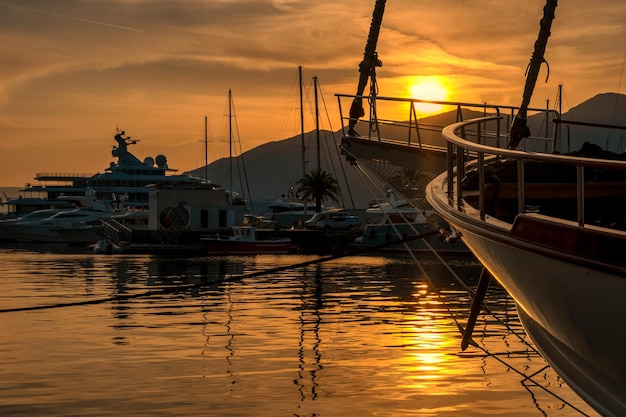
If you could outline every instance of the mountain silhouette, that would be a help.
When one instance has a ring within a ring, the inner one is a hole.
[[[232,165],[229,158],[223,158],[210,163],[207,168],[203,167],[188,172],[188,174],[204,178],[206,172],[212,182],[238,192],[247,200],[253,204],[253,211],[262,215],[267,205],[284,195],[289,196],[290,188],[297,189],[297,182],[307,173],[317,168],[317,133],[312,131],[304,134],[304,155],[306,171],[303,167],[302,139],[300,135],[277,141],[266,143],[233,158]],[[359,175],[340,153],[338,147],[341,141],[341,131],[333,132],[326,130],[320,130],[320,167],[334,176],[339,182],[342,192],[342,201],[335,205],[347,208],[365,208],[373,197],[363,186]],[[382,182],[376,177],[376,187],[382,187]]]
[[[297,182],[305,173],[317,168],[317,135],[314,130],[304,135],[304,152],[300,135],[264,144],[233,158],[232,165],[229,158],[223,158],[187,173],[201,178],[207,173],[212,182],[236,191],[253,204],[253,210],[258,214],[262,214],[268,204],[284,195],[288,195],[291,187],[297,190]],[[338,148],[342,135],[342,130],[334,132],[322,130],[320,134],[320,167],[334,175],[342,189],[342,201],[337,205],[349,208],[365,208],[373,198],[381,198],[383,195],[371,195],[383,189],[383,182],[365,168],[365,174],[349,164]],[[613,125],[626,126],[626,95],[615,93],[599,94],[572,108],[562,115],[562,119]],[[590,142],[616,153],[624,152],[624,131],[592,128],[580,126],[563,126],[557,140],[557,150],[562,153],[580,149],[584,142]],[[447,112],[419,119],[419,123],[422,128],[419,139],[425,144],[444,146],[445,143],[438,129],[428,129],[428,126],[445,126],[457,122],[459,115],[455,109]],[[392,124],[381,125],[373,136],[379,134],[384,138],[406,138],[406,127]],[[527,118],[531,134],[542,135],[546,125],[545,115],[534,115]],[[462,120],[485,116],[485,112],[463,109]],[[355,128],[360,134],[368,134],[368,125],[360,123]],[[365,185],[364,177],[375,179],[374,185]],[[303,154],[306,168],[302,166]],[[400,168],[389,166],[391,170]],[[416,143],[417,138],[411,140]]]
[[[626,95],[615,93],[602,93],[572,108],[561,117],[565,120],[569,120],[617,126],[626,126]],[[558,139],[559,145],[557,149],[561,152],[568,152],[580,149],[585,142],[594,143],[607,150],[617,153],[623,153],[626,146],[624,138],[626,130],[610,129],[601,129],[583,126],[564,126]]]

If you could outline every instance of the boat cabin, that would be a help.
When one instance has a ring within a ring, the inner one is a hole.
[[[199,184],[195,185],[183,184],[174,185],[170,184],[166,186],[155,186],[149,190],[149,209],[148,230],[186,230],[203,231],[225,229],[229,230],[237,224],[243,223],[245,209],[245,205],[230,203],[230,193],[220,186],[213,184]]]

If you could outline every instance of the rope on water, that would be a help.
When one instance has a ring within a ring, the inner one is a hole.
[[[404,243],[429,237],[439,233],[436,231],[426,233],[387,242],[375,246],[351,249],[340,253],[294,264],[276,267],[240,275],[230,275],[199,283],[183,285],[138,293],[121,295],[96,299],[72,302],[10,308],[0,309],[0,314],[5,313],[44,310],[71,307],[100,304],[133,299],[145,298],[159,295],[180,293],[199,288],[212,286],[228,282],[235,282],[250,278],[261,276],[322,263],[333,260],[340,259],[344,257],[353,256]]]

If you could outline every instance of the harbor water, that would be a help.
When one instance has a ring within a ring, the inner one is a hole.
[[[492,285],[486,299],[492,314],[480,316],[474,334],[475,345],[462,352],[459,325],[466,322],[472,297],[434,257],[422,258],[419,266],[409,257],[352,256],[338,259],[290,255],[281,256],[168,258],[145,255],[97,255],[82,249],[51,245],[25,246],[4,244],[0,249],[0,310],[0,416],[330,416],[562,416],[595,415],[533,351],[516,317],[515,305],[497,285]],[[449,259],[449,267],[470,287],[475,286],[481,267],[472,257]]]

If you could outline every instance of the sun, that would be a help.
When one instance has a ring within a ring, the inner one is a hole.
[[[439,77],[416,77],[415,81],[409,85],[408,89],[410,98],[429,101],[444,101],[448,100],[448,88]],[[416,103],[415,108],[418,113],[418,116],[425,116],[440,113],[443,109],[444,105],[433,103]]]

